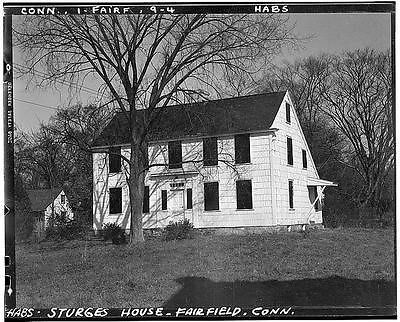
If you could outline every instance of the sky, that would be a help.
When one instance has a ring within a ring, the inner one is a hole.
[[[286,50],[275,60],[278,64],[286,60],[291,62],[298,58],[325,53],[340,53],[344,51],[368,47],[379,50],[385,50],[390,49],[391,37],[390,29],[391,25],[389,13],[319,14],[290,14],[290,19],[295,25],[295,33],[301,36],[312,36],[300,50]],[[95,101],[96,96],[91,89],[90,84],[85,84],[87,89],[78,93],[68,93],[66,87],[55,90],[47,88],[37,88],[31,83],[28,87],[27,79],[17,77],[14,81],[14,108],[15,122],[18,128],[25,131],[33,131],[39,127],[41,122],[46,123],[52,115],[56,112],[53,108],[68,106],[79,102],[86,104]],[[24,63],[16,50],[14,50],[14,63],[24,66]]]

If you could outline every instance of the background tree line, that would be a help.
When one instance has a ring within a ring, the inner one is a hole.
[[[230,79],[231,88],[222,88],[228,92],[233,89],[239,94],[289,90],[295,103],[297,113],[320,176],[340,184],[335,188],[328,188],[325,200],[324,221],[327,226],[352,225],[390,224],[394,217],[394,121],[392,107],[392,76],[391,57],[389,52],[380,52],[369,49],[365,49],[334,55],[323,54],[281,64],[270,69],[255,81],[239,77]],[[90,106],[76,106],[72,108],[58,111],[47,124],[42,124],[38,130],[29,134],[16,130],[15,160],[17,219],[21,221],[20,227],[27,226],[26,211],[29,207],[24,189],[64,187],[78,220],[87,224],[91,224],[92,208],[92,161],[89,149],[90,143],[100,132],[102,128],[113,115],[113,109]],[[246,93],[241,92],[240,88],[246,88]]]
[[[322,54],[316,57],[310,57],[276,67],[263,77],[259,91],[290,90],[295,103],[298,116],[318,170],[321,177],[336,182],[339,186],[328,190],[325,201],[324,222],[333,226],[349,224],[358,225],[386,224],[394,221],[394,113],[392,109],[392,69],[390,52],[378,52],[367,48],[335,55]]]

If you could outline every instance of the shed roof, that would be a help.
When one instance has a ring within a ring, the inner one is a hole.
[[[31,207],[32,211],[42,211],[46,209],[54,200],[60,193],[63,189],[61,188],[55,188],[51,189],[28,190],[27,189],[27,193],[31,203]]]
[[[148,141],[157,141],[206,136],[215,136],[236,133],[243,133],[264,130],[268,130],[273,122],[286,92],[273,92],[260,94],[216,100],[180,105],[167,106],[167,107],[160,109],[160,117],[157,118],[157,123],[152,125],[148,133]],[[94,147],[129,144],[129,126],[128,119],[124,113],[117,113],[114,117],[95,140],[92,145]],[[141,116],[144,117],[147,110],[141,110]]]

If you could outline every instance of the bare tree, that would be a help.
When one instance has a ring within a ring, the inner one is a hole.
[[[107,90],[111,95],[111,99],[126,116],[129,125],[130,145],[130,158],[122,157],[129,168],[128,182],[131,211],[130,238],[131,243],[143,241],[142,220],[142,207],[147,159],[147,148],[146,137],[153,124],[158,121],[161,108],[173,102],[189,101],[193,98],[206,98],[210,92],[213,96],[220,91],[214,84],[227,69],[244,71],[250,73],[261,63],[266,62],[284,46],[297,43],[292,34],[287,17],[280,15],[213,15],[198,14],[194,15],[118,15],[46,16],[26,17],[14,32],[17,40],[26,55],[30,70],[34,71],[39,65],[46,70],[47,77],[40,81],[52,85],[59,79],[76,84],[83,84],[86,78],[96,76],[102,81],[101,90]],[[142,109],[146,109],[146,113],[138,113]]]
[[[330,64],[334,57],[326,54],[322,54],[318,56],[312,56],[297,60],[292,63],[287,62],[280,66],[275,66],[269,70],[260,82],[258,92],[289,90],[295,104],[296,111],[298,116],[304,133],[311,150],[313,153],[314,160],[319,170],[324,169],[331,162],[338,158],[343,147],[343,141],[340,137],[340,133],[331,123],[329,118],[324,113],[322,108],[325,101],[322,91],[326,90],[326,85],[330,78]]]
[[[361,210],[360,216],[369,208],[375,209],[382,193],[386,178],[394,166],[394,149],[392,99],[392,76],[390,56],[388,52],[384,53],[368,49],[345,53],[335,58],[331,65],[330,72],[331,76],[322,93],[325,101],[323,108],[324,112],[340,130],[348,142],[351,148],[344,163],[358,173],[363,182],[363,188],[359,191],[357,199]]]
[[[57,138],[53,136],[49,128],[42,125],[38,131],[30,134],[18,132],[18,144],[15,152],[16,166],[17,173],[22,174],[29,187],[34,189],[47,187],[51,189],[56,187],[60,187],[73,167],[72,156],[64,148],[61,142]]]
[[[304,131],[312,133],[314,129],[324,116],[321,112],[321,108],[324,100],[322,92],[326,87],[325,84],[328,82],[330,74],[329,68],[332,56],[323,54],[317,57],[312,56],[302,59],[297,60],[293,63],[287,63],[282,66],[276,66],[268,71],[268,72],[263,78],[261,90],[270,90],[274,91],[285,90],[289,90],[296,105],[296,110],[302,125]]]

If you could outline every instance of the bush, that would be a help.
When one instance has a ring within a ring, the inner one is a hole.
[[[102,236],[105,242],[106,241],[111,240],[113,244],[121,244],[126,242],[126,236],[125,232],[120,226],[115,223],[107,223],[103,225],[102,232]]]
[[[61,215],[55,214],[54,218],[49,219],[49,225],[46,230],[46,239],[65,239],[70,240],[80,238],[85,235],[86,231],[85,227],[77,222],[76,220],[72,220]]]
[[[193,225],[188,219],[186,219],[176,222],[170,222],[164,229],[164,239],[168,241],[171,240],[180,240],[185,239],[192,238],[192,234],[194,226]]]

